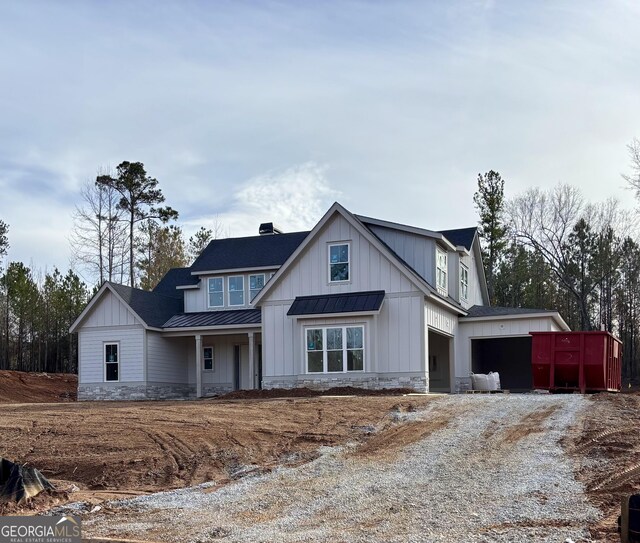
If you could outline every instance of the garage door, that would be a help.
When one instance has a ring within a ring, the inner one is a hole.
[[[502,388],[517,391],[532,390],[531,347],[531,336],[522,337],[479,339],[472,339],[472,372],[477,373],[489,373],[490,371],[499,372]]]

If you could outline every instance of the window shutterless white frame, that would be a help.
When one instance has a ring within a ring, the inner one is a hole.
[[[261,291],[264,286],[266,282],[266,276],[263,272],[262,274],[253,274],[249,275],[249,296],[250,302],[253,301],[254,297]],[[256,284],[252,285],[252,280],[255,278],[261,278],[261,285],[257,288],[252,288]]]
[[[203,371],[214,371],[215,366],[214,365],[214,346],[208,346],[203,348]]]
[[[215,308],[224,307],[224,277],[213,277],[208,279],[207,284],[207,308]],[[211,294],[220,294],[221,303],[212,305],[211,302]],[[216,286],[215,290],[210,289],[212,284]]]
[[[228,306],[245,306],[245,295],[244,297],[245,286],[244,284],[245,280],[243,275],[237,276],[230,276],[227,278],[228,294]],[[241,303],[232,303],[232,293],[235,294],[241,293]],[[237,283],[237,279],[240,279],[242,287],[242,289],[237,289],[235,286]],[[233,291],[231,287],[232,283],[234,283],[234,287]]]
[[[436,285],[439,290],[446,292],[448,291],[447,282],[447,256],[446,252],[439,248],[436,248]]]
[[[105,342],[103,345],[103,370],[104,382],[120,382],[120,342]],[[115,366],[117,379],[108,379],[108,375],[107,366],[109,365]],[[109,358],[107,354],[109,350]],[[115,353],[113,348],[113,347],[115,347]]]
[[[460,293],[461,299],[468,300],[469,276],[469,272],[468,267],[464,264],[460,264]]]
[[[309,327],[304,329],[305,353],[305,373],[315,374],[356,373],[365,371],[365,334],[364,325],[342,325],[344,326]],[[329,352],[335,360],[341,358],[335,353],[341,353],[342,369],[329,371]],[[314,359],[314,363],[318,365],[320,352],[322,356],[322,371],[309,371],[310,353]],[[362,368],[349,370],[349,363],[350,359],[353,365],[361,366]]]
[[[351,281],[350,258],[350,242],[336,242],[328,244],[327,254],[328,268],[328,283],[343,283]],[[333,275],[332,271],[335,270],[336,275],[338,274],[340,269],[345,269],[344,266],[346,266],[346,278],[332,279]],[[338,255],[339,251],[331,251],[335,248],[339,249],[339,248],[346,247],[346,260],[343,253]]]

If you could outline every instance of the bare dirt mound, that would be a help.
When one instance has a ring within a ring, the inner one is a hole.
[[[77,375],[71,374],[32,373],[16,371],[2,370],[0,374],[0,403],[43,403],[76,401],[77,392]]]
[[[624,496],[640,492],[640,417],[640,395],[636,393],[628,394],[608,394],[604,393],[592,396],[593,407],[585,420],[581,437],[569,450],[574,454],[578,464],[578,477],[585,484],[589,499],[603,511],[604,515],[601,521],[592,528],[592,536],[599,542],[616,542],[620,540],[617,531],[617,518],[620,513],[620,500]]]

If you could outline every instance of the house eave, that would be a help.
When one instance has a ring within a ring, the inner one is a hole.
[[[232,273],[240,273],[256,271],[265,271],[276,270],[281,266],[277,265],[272,265],[270,266],[251,267],[235,268],[230,268],[215,270],[193,271],[192,270],[191,275],[195,276],[216,275]]]
[[[520,314],[513,314],[497,315],[473,317],[466,316],[460,318],[460,324],[482,322],[505,320],[517,320],[530,319],[551,318],[565,331],[570,331],[570,327],[566,323],[559,313],[551,311],[551,312],[524,313]]]

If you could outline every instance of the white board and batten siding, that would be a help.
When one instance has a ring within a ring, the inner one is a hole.
[[[471,340],[476,339],[484,339],[491,338],[496,339],[510,337],[527,337],[529,332],[562,331],[552,316],[533,316],[529,318],[516,318],[512,317],[502,319],[488,320],[472,319],[459,321],[459,332],[456,339],[456,355],[458,359],[456,365],[456,377],[468,377],[471,371]]]
[[[405,275],[341,215],[335,214],[262,302],[264,377],[295,376],[306,373],[304,330],[311,326],[363,324],[365,328],[365,372],[412,372],[424,370],[424,295]],[[375,316],[342,316],[310,319],[290,317],[286,314],[296,296],[304,296],[354,292],[384,289],[387,294],[379,314]],[[328,274],[328,245],[337,242],[348,242],[350,246],[350,281],[330,284]]]
[[[78,333],[79,347],[79,384],[105,383],[104,348],[105,343],[119,343],[119,383],[138,383],[145,380],[144,371],[144,329],[130,310],[111,291],[106,291],[99,302],[86,317]]]
[[[430,285],[435,285],[434,272],[435,274],[435,251],[436,243],[434,239],[412,233],[369,224],[369,228],[392,249],[398,255],[423,277]]]

